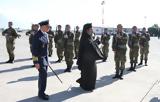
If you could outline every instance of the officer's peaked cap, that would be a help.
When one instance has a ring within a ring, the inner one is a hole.
[[[49,20],[44,20],[46,21],[42,21],[38,24],[41,26],[50,24],[49,23]]]

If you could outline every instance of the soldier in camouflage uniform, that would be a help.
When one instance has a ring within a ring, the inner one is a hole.
[[[32,43],[33,37],[37,32],[39,28],[39,25],[37,24],[32,24],[31,28],[32,29],[28,31],[27,30],[26,35],[29,36],[29,41],[31,54],[32,52]]]
[[[80,42],[80,38],[81,32],[80,34],[79,27],[77,25],[76,27],[75,35],[74,46],[75,58],[73,59],[77,59],[78,55],[79,47]]]
[[[107,33],[107,29],[105,29],[104,31],[104,35],[103,33],[101,37],[101,42],[103,46],[102,49],[103,54],[105,58],[103,60],[104,63],[107,59],[108,58],[109,46],[110,35]]]
[[[29,40],[31,55],[32,53],[32,44],[34,35],[38,32],[39,26],[38,24],[32,24],[31,28],[32,29],[28,31],[27,30],[26,35],[29,36]],[[34,67],[34,66],[35,65],[31,66]]]
[[[71,72],[71,69],[73,64],[73,60],[74,52],[73,54],[74,42],[74,35],[70,30],[70,25],[66,25],[65,29],[64,38],[64,53],[65,59],[67,66],[67,67],[64,72]]]
[[[48,33],[49,41],[49,48],[48,46],[49,57],[53,56],[52,55],[53,49],[52,51],[53,45],[54,32],[52,31],[52,27],[50,25],[50,30],[46,33]]]
[[[116,33],[113,37],[112,48],[114,52],[114,57],[116,69],[116,73],[114,77],[112,78],[118,78],[122,80],[123,78],[122,79],[123,72],[125,68],[126,56],[127,47],[126,46],[128,37],[127,36],[122,30],[123,28],[121,24],[118,24],[117,27],[117,35]]]
[[[9,28],[3,31],[2,34],[4,36],[6,36],[6,45],[7,51],[9,55],[9,60],[5,63],[13,63],[14,61],[15,55],[14,54],[15,44],[15,40],[18,36],[19,37],[21,36],[17,34],[14,28],[12,28],[12,24],[14,24],[12,22],[8,22],[8,24]]]
[[[129,70],[127,71],[137,71],[135,70],[138,58],[139,48],[139,43],[140,35],[141,34],[137,33],[137,28],[138,27],[134,26],[132,28],[132,34],[129,35],[129,38],[128,45],[130,49],[129,55],[130,57],[130,62],[131,66]]]
[[[55,61],[60,63],[61,62],[63,58],[64,46],[63,35],[63,31],[61,29],[61,25],[58,25],[58,31],[57,29],[55,35],[54,39],[55,43],[55,47],[57,48],[57,53],[58,59],[59,60]]]
[[[146,32],[146,28],[143,28],[142,30],[142,34],[141,34],[139,43],[140,45],[140,53],[141,57],[140,55],[140,61],[139,65],[142,65],[143,64],[143,60],[145,60],[145,66],[147,66],[148,57],[149,49],[149,48],[150,34]]]

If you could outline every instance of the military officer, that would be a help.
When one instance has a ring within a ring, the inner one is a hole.
[[[129,55],[130,57],[130,62],[131,66],[129,70],[130,71],[137,71],[135,70],[138,58],[139,48],[139,43],[140,35],[141,34],[137,33],[137,28],[138,27],[134,26],[132,28],[132,34],[129,35],[129,38],[128,45],[130,49]]]
[[[58,31],[57,29],[55,35],[54,39],[55,43],[55,48],[56,46],[58,59],[56,62],[61,62],[63,58],[64,47],[64,43],[63,39],[64,41],[63,36],[63,31],[61,29],[61,25],[56,26],[58,27]]]
[[[46,33],[48,33],[49,41],[49,45],[48,49],[49,53],[49,57],[53,56],[52,55],[53,50],[52,47],[53,49],[53,44],[54,32],[52,31],[52,27],[50,25],[50,28],[48,32]]]
[[[145,66],[147,66],[148,57],[149,49],[149,48],[150,34],[146,32],[146,28],[144,27],[142,30],[142,34],[141,34],[139,43],[140,45],[140,61],[139,65],[142,65],[143,64],[143,60],[145,60]]]
[[[80,38],[81,34],[79,30],[79,26],[76,26],[75,36],[74,45],[75,58],[73,59],[77,59],[78,55],[79,47],[80,42]]]
[[[64,35],[64,53],[65,59],[67,66],[67,67],[64,72],[71,72],[71,69],[73,64],[73,60],[74,52],[73,54],[74,40],[74,35],[70,30],[70,25],[66,25]]]
[[[101,38],[101,42],[103,46],[102,49],[103,54],[105,58],[103,60],[104,63],[107,59],[108,57],[109,48],[109,44],[110,36],[107,32],[107,28],[105,29],[104,30],[104,34],[102,34]]]
[[[14,54],[15,44],[15,40],[18,36],[19,37],[21,36],[17,34],[14,28],[12,28],[13,23],[12,22],[8,22],[8,26],[9,28],[3,31],[2,34],[2,35],[6,37],[6,45],[7,51],[9,55],[9,60],[5,63],[14,63],[15,55]]]
[[[43,100],[48,100],[49,98],[50,97],[46,94],[45,93],[47,81],[47,75],[48,59],[48,37],[47,33],[49,30],[49,20],[45,20],[47,21],[43,21],[39,23],[40,27],[40,29],[35,35],[33,38],[32,49],[33,60],[36,68],[39,72],[38,85],[38,97]]]
[[[123,26],[120,24],[118,24],[117,27],[117,32],[113,37],[112,48],[114,52],[114,58],[116,69],[116,73],[114,77],[112,78],[118,78],[122,80],[123,79],[122,76],[125,68],[126,56],[127,46],[126,48],[127,40],[128,39],[126,34],[124,33],[122,29],[123,29]]]

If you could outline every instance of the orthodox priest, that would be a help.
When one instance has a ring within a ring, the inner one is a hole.
[[[104,59],[104,57],[102,53],[95,42],[94,41],[92,37],[93,30],[92,29],[92,24],[90,23],[88,23],[84,25],[81,38],[80,42],[80,46],[79,51],[77,63],[78,67],[81,72],[81,78],[80,78],[75,82],[78,82],[79,83],[81,88],[87,91],[93,91],[95,88],[97,73],[97,67],[95,61],[96,63],[96,60]]]

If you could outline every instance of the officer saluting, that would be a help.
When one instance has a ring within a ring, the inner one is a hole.
[[[48,100],[49,98],[49,96],[44,93],[46,88],[47,79],[47,75],[48,59],[48,55],[47,57],[48,49],[48,36],[46,32],[50,31],[49,30],[49,20],[45,20],[47,21],[43,21],[39,23],[40,27],[40,29],[35,35],[33,38],[32,47],[33,61],[36,68],[39,72],[38,87],[38,97],[43,100]]]

